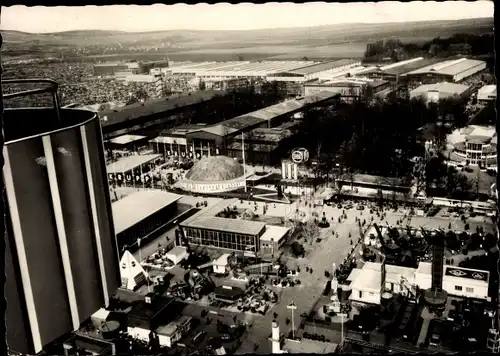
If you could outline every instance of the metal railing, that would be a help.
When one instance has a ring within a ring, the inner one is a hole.
[[[54,108],[58,122],[60,122],[60,103],[57,92],[58,88],[58,83],[52,80],[48,79],[7,79],[2,81],[2,86],[6,85],[19,84],[48,84],[48,86],[41,88],[26,90],[5,94],[3,94],[3,99],[11,99],[19,97],[23,97],[40,94],[47,93],[51,93],[53,102]]]

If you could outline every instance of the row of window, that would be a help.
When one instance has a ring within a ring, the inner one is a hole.
[[[468,143],[467,144],[467,150],[480,151],[482,151],[483,146],[482,144]]]
[[[194,242],[204,245],[210,246],[210,245],[221,248],[225,248],[244,251],[244,250],[256,252],[258,248],[257,244],[258,238],[254,236],[208,230],[192,228],[184,228],[186,236]]]

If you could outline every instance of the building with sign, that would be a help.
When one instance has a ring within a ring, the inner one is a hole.
[[[264,222],[249,220],[225,218],[216,215],[238,201],[236,198],[231,200],[225,200],[207,209],[204,209],[180,223],[184,235],[190,243],[214,248],[240,252],[247,256],[255,256],[258,254],[268,254],[269,251],[276,252],[285,240],[289,232],[288,228],[276,226],[268,227]]]
[[[200,193],[218,193],[231,191],[240,189],[245,187],[247,175],[245,171],[245,167],[234,159],[224,156],[212,156],[208,157],[204,157],[193,166],[186,175],[185,178],[177,183],[177,187],[189,192]]]
[[[129,250],[137,247],[137,239],[140,238],[147,241],[150,236],[164,226],[178,215],[177,202],[182,196],[171,193],[156,190],[154,191],[140,191],[127,196],[117,201],[112,204],[113,217],[119,250],[121,251],[127,246]]]
[[[108,178],[111,183],[115,183],[119,185],[133,185],[147,183],[151,180],[151,177],[146,174],[152,170],[155,166],[160,164],[164,161],[164,157],[159,154],[146,154],[142,155],[136,154],[131,154],[107,165],[106,168],[108,174]]]
[[[355,303],[380,305],[382,290],[387,290],[394,293],[406,293],[409,289],[411,293],[415,294],[417,289],[424,290],[431,288],[432,276],[432,264],[429,262],[420,262],[417,269],[405,267],[389,265],[385,265],[385,280],[382,280],[383,276],[381,263],[368,262],[361,268],[354,268],[348,278],[350,284],[351,294],[349,299]],[[453,266],[444,266],[443,286],[442,287],[449,295],[460,297],[484,300],[488,300],[489,272]]]

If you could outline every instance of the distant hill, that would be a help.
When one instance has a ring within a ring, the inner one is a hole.
[[[46,43],[55,45],[78,46],[90,44],[103,45],[118,43],[122,44],[144,42],[166,41],[186,47],[195,46],[199,49],[199,44],[211,46],[219,44],[234,44],[245,45],[247,41],[250,45],[284,43],[301,45],[312,45],[311,40],[315,43],[320,43],[364,42],[372,39],[395,38],[409,39],[414,38],[421,40],[447,36],[460,32],[480,33],[493,31],[493,18],[480,18],[474,19],[447,21],[433,21],[401,23],[368,24],[367,23],[332,25],[302,28],[287,28],[244,31],[216,31],[176,30],[145,32],[135,32],[92,30],[80,30],[52,33],[37,34],[6,30],[2,31],[5,43],[14,42],[38,43],[42,45]]]
[[[462,20],[372,24],[364,23],[331,25],[301,28],[289,28],[263,29],[247,31],[232,31],[170,30],[166,31],[134,32],[97,30],[78,30],[54,33],[29,33],[6,30],[2,31],[4,43],[2,50],[5,58],[18,59],[60,57],[62,50],[66,52],[66,60],[72,57],[82,60],[151,60],[167,57],[175,61],[201,61],[208,60],[219,61],[244,59],[249,60],[261,60],[268,59],[279,60],[307,58],[321,60],[336,58],[362,58],[366,48],[366,44],[385,39],[397,39],[404,43],[421,43],[437,37],[446,38],[458,33],[482,34],[493,32],[494,23],[493,18],[479,18]],[[112,52],[106,54],[100,47],[113,48]],[[87,54],[74,54],[90,48]]]

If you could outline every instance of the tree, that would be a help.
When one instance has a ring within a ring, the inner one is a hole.
[[[301,230],[304,237],[310,244],[312,244],[319,234],[319,228],[315,222],[310,220],[307,220],[306,222],[302,224]]]

